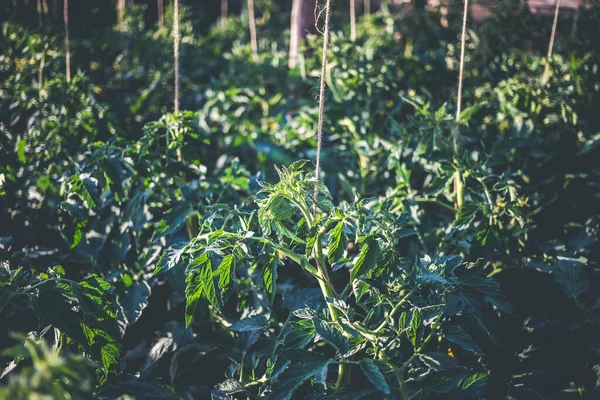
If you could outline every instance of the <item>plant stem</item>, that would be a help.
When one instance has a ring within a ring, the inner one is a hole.
[[[393,318],[394,316],[400,309],[407,299],[417,291],[417,287],[416,287],[410,290],[410,292],[404,296],[392,310],[388,316],[389,318]],[[387,322],[384,318],[384,320],[374,331],[375,333],[379,333],[380,331],[384,329],[387,324]]]

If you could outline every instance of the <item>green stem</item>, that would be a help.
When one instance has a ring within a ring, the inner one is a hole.
[[[392,310],[388,316],[389,318],[393,318],[394,316],[400,309],[409,297],[414,294],[417,290],[417,287],[414,287],[409,293],[404,296]],[[387,324],[387,322],[384,318],[384,320],[374,331],[375,333],[379,333],[380,331],[384,329]]]
[[[454,174],[454,182],[456,197],[456,205],[458,209],[462,208],[464,204],[464,183],[462,174],[458,169]]]
[[[454,213],[456,213],[456,209],[454,209],[451,205],[444,202],[438,199],[434,198],[431,198],[419,197],[414,199],[416,202],[429,203],[435,204],[440,206]]]

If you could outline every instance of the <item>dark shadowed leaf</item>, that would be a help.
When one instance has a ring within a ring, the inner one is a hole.
[[[360,361],[360,365],[361,369],[365,375],[374,386],[380,391],[387,395],[391,394],[390,388],[383,374],[373,359],[369,358],[365,358]]]

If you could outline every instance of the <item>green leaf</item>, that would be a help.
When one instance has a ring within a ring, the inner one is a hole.
[[[264,286],[267,293],[269,297],[270,302],[273,303],[276,291],[277,270],[277,266],[278,262],[277,255],[274,253],[270,255],[270,259],[268,263],[263,267],[262,276]]]
[[[201,277],[199,273],[191,273],[186,279],[186,290],[185,288],[186,303],[185,314],[186,328],[190,327],[194,319],[195,310],[198,303],[202,295],[203,287]]]
[[[128,324],[132,325],[137,321],[148,304],[148,300],[151,292],[150,287],[146,281],[139,281],[134,283],[125,290],[123,294],[119,296],[119,301]]]
[[[460,382],[459,387],[464,390],[471,388],[479,386],[485,386],[488,378],[488,374],[483,372],[479,372],[469,376],[465,378]]]
[[[346,250],[347,244],[347,240],[346,236],[343,231],[344,226],[344,222],[340,221],[336,226],[336,227],[329,232],[328,252],[327,256],[330,264],[335,264],[339,259],[343,258]]]
[[[364,243],[360,253],[356,260],[356,262],[351,272],[351,278],[352,282],[355,279],[365,275],[376,266],[377,261],[381,251],[379,244],[376,239],[370,238]]]
[[[25,153],[26,141],[25,139],[21,139],[17,144],[17,152],[18,158],[21,163],[25,163],[26,162]]]
[[[329,364],[330,360],[320,353],[297,349],[283,352],[278,359],[278,364],[287,365],[283,371],[276,378],[271,387],[271,393],[268,398],[270,400],[288,400],[292,398],[294,391],[306,381],[318,373]]]
[[[120,348],[118,344],[114,343],[109,343],[101,347],[101,359],[103,367],[104,373],[108,374],[112,372],[116,372],[116,367],[118,364],[120,356]]]
[[[407,332],[408,337],[415,348],[417,347],[418,335],[423,322],[422,316],[419,310],[415,309],[413,312],[410,324],[410,328]]]
[[[259,315],[243,319],[232,323],[229,329],[238,332],[242,332],[259,330],[263,330],[268,328],[268,317],[262,314]]]
[[[479,347],[468,333],[464,331],[464,329],[458,326],[446,326],[443,330],[443,334],[446,339],[451,342],[455,343],[464,349],[483,357],[483,353]]]
[[[200,273],[203,287],[204,294],[211,304],[219,310],[220,310],[220,299],[217,295],[213,275],[212,265],[210,261],[205,263],[203,268]]]
[[[234,257],[231,255],[226,255],[222,260],[216,272],[219,277],[219,287],[224,290],[228,288],[231,281],[232,272],[232,268]]]
[[[309,231],[306,239],[306,243],[305,254],[307,258],[310,258],[316,241],[317,235],[321,227],[320,223],[322,219],[322,215],[318,215]]]
[[[162,272],[168,271],[178,265],[181,260],[182,256],[187,249],[187,245],[183,244],[174,245],[162,253],[157,262],[156,267],[154,273],[155,276]]]
[[[558,261],[556,266],[553,271],[554,279],[561,290],[570,298],[576,298],[588,290],[590,286],[588,278],[584,267],[584,263],[579,259],[563,257],[558,257]]]
[[[186,222],[188,217],[192,210],[190,206],[186,203],[182,203],[167,211],[163,219],[160,220],[152,236],[151,242],[154,242],[163,237],[171,235],[181,229]]]
[[[316,333],[320,335],[323,340],[324,340],[332,346],[342,355],[343,355],[349,351],[350,345],[348,339],[344,337],[342,333],[332,325],[320,319],[313,319],[314,326]]]
[[[360,365],[361,369],[370,382],[380,391],[387,395],[391,394],[390,388],[383,374],[373,359],[369,358],[365,358],[360,361]]]

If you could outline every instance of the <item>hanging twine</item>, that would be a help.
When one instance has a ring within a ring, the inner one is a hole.
[[[317,211],[317,204],[319,193],[320,167],[320,157],[322,145],[323,116],[324,114],[325,80],[327,64],[327,54],[329,39],[329,23],[331,10],[330,9],[330,0],[327,0],[325,8],[325,23],[323,33],[322,64],[320,80],[319,101],[319,110],[317,132],[317,149],[316,156],[315,179],[316,180],[314,198],[314,214],[316,217]]]
[[[320,178],[320,159],[322,144],[323,119],[324,111],[325,83],[325,77],[327,65],[327,53],[329,38],[329,23],[331,11],[330,4],[330,0],[327,0],[325,7],[325,23],[323,31],[323,35],[324,39],[323,44],[322,65],[320,81],[319,102],[319,111],[317,131],[317,149],[316,156],[315,177],[314,200],[313,214],[316,220],[318,210],[319,184]],[[315,261],[323,282],[329,287],[334,294],[336,293],[335,289],[330,281],[326,272],[317,255],[315,254]],[[315,15],[318,15],[317,10],[315,8]],[[318,7],[318,2],[315,6]]]
[[[68,0],[64,0],[64,13],[63,13],[65,29],[65,37],[66,59],[66,78],[67,82],[71,82],[71,73],[70,60],[69,37],[69,31],[68,4]]]
[[[547,57],[547,60],[543,77],[542,84],[544,85],[548,82],[550,70],[550,65],[553,49],[554,44],[558,18],[560,5],[562,0],[556,0],[556,6],[555,10],[553,23],[550,40]]]

